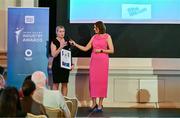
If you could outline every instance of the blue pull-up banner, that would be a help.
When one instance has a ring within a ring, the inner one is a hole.
[[[35,71],[39,70],[45,72],[47,77],[48,57],[48,50],[49,28],[49,9],[47,8],[8,8],[8,70],[8,74],[7,85],[10,86],[14,86],[18,88],[20,88],[26,76],[31,74]]]

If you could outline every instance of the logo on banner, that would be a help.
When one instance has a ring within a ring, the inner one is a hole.
[[[15,33],[14,31],[15,35],[17,45],[19,41],[19,37],[21,33],[24,29],[25,28],[21,28],[17,27]]]
[[[25,53],[25,58],[24,56],[25,60],[29,61],[32,60],[32,54],[33,54],[31,49],[26,49],[24,53]]]
[[[35,22],[34,16],[25,16],[25,24],[34,24]]]
[[[123,4],[122,7],[122,18],[125,19],[150,19],[151,17],[151,5],[149,4]]]

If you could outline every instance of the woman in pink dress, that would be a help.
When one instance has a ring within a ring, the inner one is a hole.
[[[91,58],[90,65],[90,74],[89,85],[90,95],[92,99],[93,103],[91,107],[90,111],[96,110],[96,112],[102,112],[102,109],[103,99],[107,97],[107,93],[108,77],[109,59],[108,53],[109,54],[114,53],[114,49],[111,37],[110,35],[106,33],[106,28],[103,22],[101,21],[99,21],[94,24],[94,30],[96,34],[94,35],[86,46],[82,46],[78,44],[72,40],[69,42],[73,45],[83,51],[87,51],[92,48]],[[97,104],[96,99],[99,98],[99,102],[97,106]]]

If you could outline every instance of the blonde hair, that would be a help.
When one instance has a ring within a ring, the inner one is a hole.
[[[56,36],[57,34],[59,29],[64,29],[65,30],[64,26],[60,25],[56,27]]]

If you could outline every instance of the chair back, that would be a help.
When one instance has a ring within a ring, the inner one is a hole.
[[[60,109],[56,108],[45,107],[46,112],[49,118],[65,118],[64,112]]]
[[[27,118],[47,118],[47,116],[45,115],[35,115],[31,113],[27,113]]]
[[[71,113],[71,114],[72,117],[76,117],[78,109],[78,102],[77,98],[70,98],[66,96],[65,95],[65,100]],[[71,103],[68,102],[71,101]],[[72,103],[72,107],[71,105]]]

